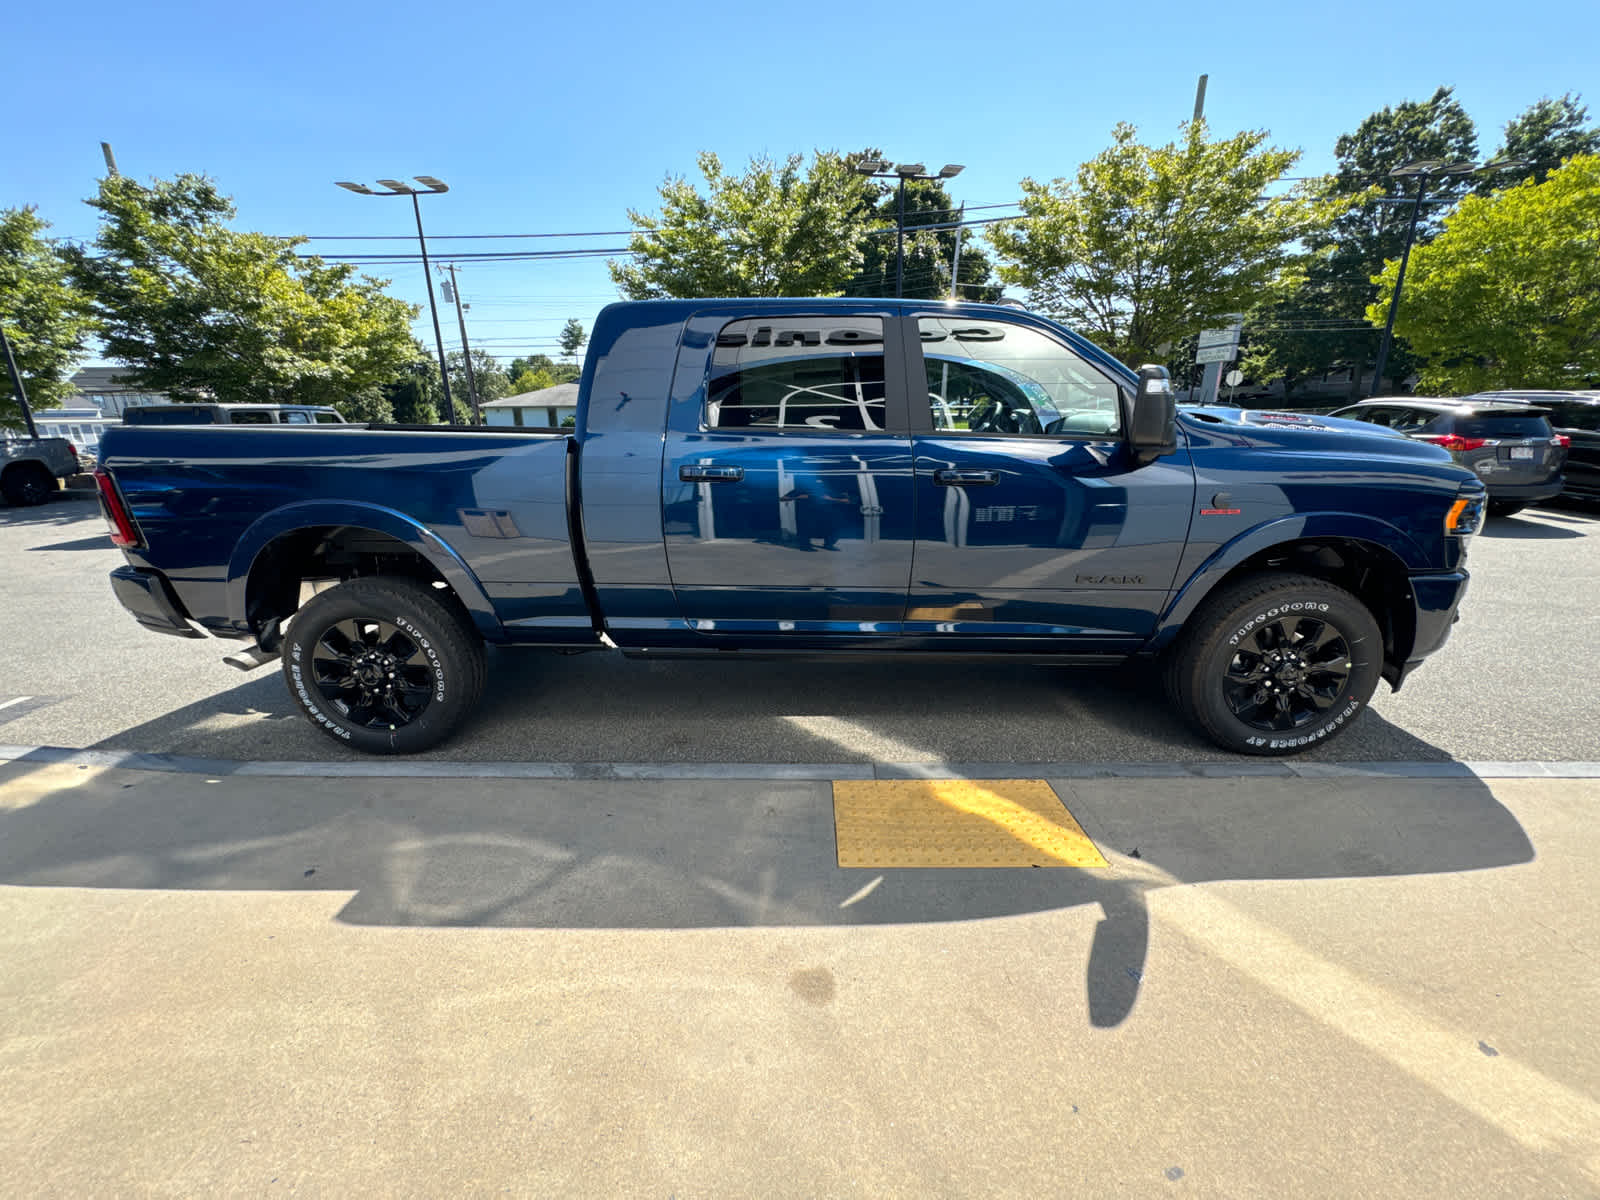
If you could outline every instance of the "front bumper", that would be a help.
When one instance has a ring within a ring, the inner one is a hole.
[[[113,571],[110,576],[113,592],[118,600],[144,628],[180,637],[203,638],[205,634],[193,626],[166,578],[158,571],[124,566]]]
[[[1559,475],[1555,479],[1528,484],[1509,484],[1501,485],[1485,480],[1488,497],[1492,501],[1503,501],[1508,500],[1531,503],[1555,497],[1563,491],[1563,480]]]
[[[1383,676],[1396,691],[1415,668],[1444,645],[1459,614],[1459,606],[1466,593],[1470,577],[1466,570],[1410,576],[1409,582],[1414,605],[1415,631],[1410,654],[1402,664],[1386,663]]]

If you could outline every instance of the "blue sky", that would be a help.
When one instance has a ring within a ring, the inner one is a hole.
[[[1168,141],[1191,111],[1197,75],[1209,73],[1206,115],[1216,133],[1266,127],[1275,143],[1305,151],[1298,175],[1329,169],[1335,140],[1373,110],[1450,85],[1478,124],[1481,155],[1494,150],[1505,122],[1539,97],[1577,91],[1600,112],[1600,65],[1593,3],[1558,0],[1513,14],[1479,0],[1421,4],[1360,1],[1336,6],[1150,4],[1078,6],[1037,2],[802,5],[283,3],[273,6],[89,1],[68,6],[30,5],[6,17],[4,74],[10,99],[0,178],[0,207],[34,204],[62,236],[93,236],[93,213],[81,203],[103,171],[99,142],[113,143],[122,172],[143,178],[205,171],[237,202],[241,227],[288,235],[414,234],[407,202],[348,195],[332,182],[430,174],[448,181],[451,193],[423,201],[431,251],[623,245],[618,235],[532,243],[447,241],[445,234],[598,232],[627,229],[626,209],[656,210],[658,186],[668,173],[695,175],[696,152],[710,148],[735,167],[756,155],[876,146],[893,160],[967,165],[950,190],[956,201],[978,206],[1015,200],[1018,179],[1064,176],[1105,146],[1116,121],[1134,122],[1148,141]],[[585,322],[616,293],[601,259],[463,265],[470,338],[498,355],[548,350],[568,316]],[[374,268],[406,300],[425,299],[420,265]],[[321,251],[405,251],[406,243],[315,241]],[[440,311],[453,345],[454,310]]]

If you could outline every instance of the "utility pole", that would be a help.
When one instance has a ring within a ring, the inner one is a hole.
[[[1198,77],[1192,120],[1195,124],[1203,120],[1204,107],[1208,78],[1208,74],[1202,74]]]
[[[964,229],[964,202],[959,209],[955,233],[955,247],[953,257],[950,296],[951,301],[958,299],[957,282]]]
[[[453,302],[456,308],[469,388],[469,394],[474,424],[481,424],[482,420],[473,364],[464,319],[464,304],[460,288],[456,278],[456,265],[452,263],[446,268],[450,276],[450,286]]]
[[[118,177],[119,173],[111,145],[107,142],[100,143],[107,170],[108,176],[113,178]]]
[[[3,348],[6,367],[30,438],[37,438],[37,432],[23,382],[15,363],[10,343],[2,325],[0,325],[0,344]]]

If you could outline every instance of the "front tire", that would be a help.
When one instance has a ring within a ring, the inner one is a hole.
[[[462,612],[451,606],[438,590],[410,579],[375,577],[349,581],[316,595],[293,616],[283,643],[283,674],[291,695],[306,717],[327,736],[351,748],[374,754],[410,754],[425,750],[444,740],[477,704],[487,671],[483,643]]]
[[[1372,613],[1350,592],[1326,581],[1299,574],[1275,573],[1246,577],[1209,595],[1190,619],[1168,664],[1167,685],[1173,699],[1188,720],[1219,746],[1239,753],[1269,756],[1296,754],[1344,733],[1367,706],[1381,678],[1383,638]]]

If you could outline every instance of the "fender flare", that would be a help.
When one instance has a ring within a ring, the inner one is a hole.
[[[1399,528],[1376,518],[1346,513],[1327,512],[1291,515],[1250,528],[1221,546],[1186,579],[1173,595],[1159,620],[1147,648],[1157,652],[1176,637],[1191,615],[1222,578],[1246,560],[1275,546],[1300,541],[1321,539],[1363,542],[1388,554],[1400,569],[1409,572],[1429,569],[1428,559],[1415,540]]]
[[[504,630],[481,583],[459,554],[436,534],[406,514],[381,505],[352,501],[302,501],[280,507],[258,518],[242,534],[229,561],[226,585],[230,620],[238,629],[249,630],[246,607],[248,578],[262,552],[278,538],[308,528],[323,526],[356,527],[392,537],[415,551],[438,571],[466,608],[479,632],[489,641],[504,640]]]

